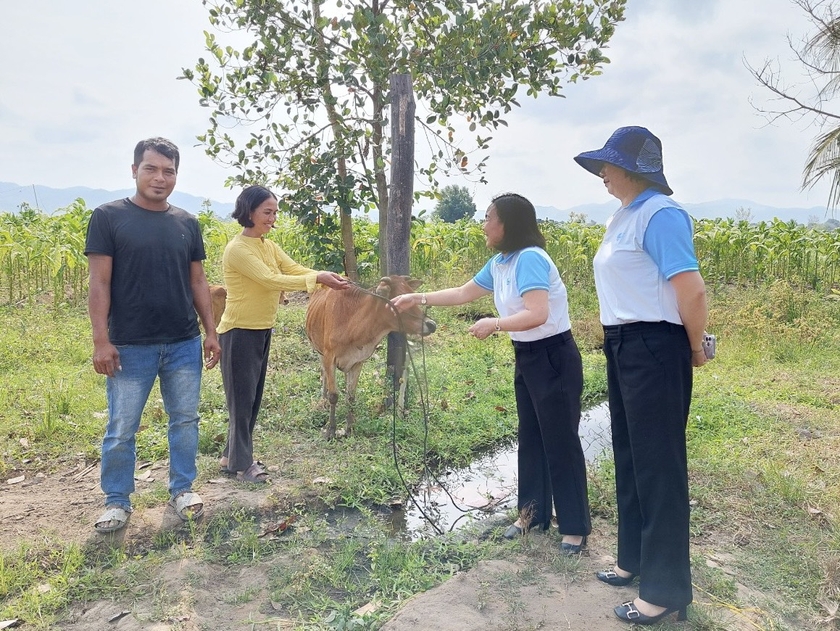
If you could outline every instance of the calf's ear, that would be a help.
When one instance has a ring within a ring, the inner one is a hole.
[[[390,279],[384,276],[374,291],[375,294],[382,297],[386,299],[390,299],[391,295],[391,290]]]
[[[423,283],[424,282],[420,279],[408,279],[407,283],[412,290],[415,290],[420,287]]]

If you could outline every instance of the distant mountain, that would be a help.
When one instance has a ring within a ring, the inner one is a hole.
[[[24,186],[7,182],[0,182],[0,212],[18,212],[20,205],[24,202],[47,213],[51,213],[58,209],[66,207],[78,198],[82,198],[88,208],[94,208],[104,203],[133,195],[136,189],[126,189],[114,191],[77,187],[57,189],[38,185]],[[196,214],[202,209],[202,204],[206,198],[175,191],[168,200],[174,205]],[[234,203],[224,203],[211,200],[211,209],[218,217],[228,217],[233,211]]]
[[[794,220],[802,224],[809,224],[812,219],[816,218],[816,223],[827,223],[833,227],[837,225],[824,206],[790,208],[766,206],[749,200],[737,199],[722,199],[703,203],[680,203],[694,219],[736,218],[736,211],[743,209],[739,214],[749,219],[752,224],[762,221],[768,222],[775,218],[786,221]],[[535,206],[538,219],[546,219],[562,222],[570,220],[570,214],[585,215],[586,221],[603,224],[607,219],[619,206],[619,201],[615,200],[597,204],[584,204],[561,210],[553,206]],[[378,213],[374,209],[364,216],[374,222],[378,221]],[[481,219],[481,213],[476,213],[476,221]],[[431,210],[424,215],[426,219],[431,216]],[[415,208],[414,215],[421,211]]]
[[[816,217],[820,223],[826,220],[826,209],[823,205],[806,208],[781,208],[762,205],[749,200],[735,199],[723,199],[701,203],[680,203],[694,219],[727,218],[736,218],[736,212],[740,209],[747,213],[751,222],[769,221],[776,218],[786,221],[794,220],[806,225],[811,217]],[[602,224],[620,206],[619,201],[597,204],[588,204],[576,206],[565,210],[561,210],[551,206],[536,206],[538,218],[560,221],[568,221],[571,213],[586,215],[587,220]]]
[[[93,208],[103,203],[132,195],[135,191],[131,189],[112,191],[79,187],[58,189],[37,185],[27,186],[6,182],[0,182],[0,212],[16,212],[24,202],[49,214],[70,204],[77,198],[83,198],[88,207]],[[723,199],[709,202],[682,204],[695,219],[705,218],[728,217],[734,218],[738,209],[748,212],[751,222],[770,221],[775,217],[784,221],[795,220],[806,225],[811,217],[816,217],[820,223],[826,221],[826,209],[822,205],[806,208],[780,208],[762,205],[748,200],[736,199]],[[618,200],[597,204],[585,204],[562,210],[552,206],[536,206],[538,218],[559,221],[569,221],[570,213],[583,214],[590,222],[603,223],[618,206]],[[170,196],[171,203],[195,214],[202,210],[202,204],[206,198],[177,191]],[[229,217],[234,208],[234,203],[224,203],[211,200],[211,208],[218,217]],[[371,221],[378,221],[378,215],[374,210],[366,215]]]

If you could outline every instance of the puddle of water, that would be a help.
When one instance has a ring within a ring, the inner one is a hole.
[[[484,456],[463,469],[442,474],[435,480],[427,480],[415,489],[414,500],[416,504],[409,502],[404,510],[395,510],[391,518],[393,535],[415,539],[451,531],[473,522],[516,507],[517,493],[517,444],[514,444]],[[611,447],[609,412],[606,401],[582,413],[579,433],[587,462],[593,462]],[[435,521],[436,528],[430,524],[428,520]]]
[[[582,413],[579,429],[579,434],[587,463],[592,463],[603,455],[605,451],[611,450],[611,433],[608,403],[606,401]]]

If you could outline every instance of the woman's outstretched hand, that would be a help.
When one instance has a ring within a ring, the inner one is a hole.
[[[336,273],[327,271],[318,272],[317,282],[333,289],[340,290],[347,289],[350,285],[350,281],[346,278]]]
[[[400,295],[392,299],[391,302],[396,310],[401,313],[406,311],[412,307],[420,304],[421,298],[421,294],[417,293],[409,293]]]

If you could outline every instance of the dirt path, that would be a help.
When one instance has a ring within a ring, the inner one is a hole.
[[[99,484],[99,462],[91,464],[81,461],[74,464],[69,463],[58,473],[49,476],[26,474],[26,479],[10,485],[9,480],[14,480],[25,474],[15,472],[0,485],[0,522],[5,536],[0,541],[0,549],[10,550],[21,541],[35,543],[46,538],[86,545],[95,545],[111,538],[121,541],[146,541],[158,531],[182,527],[182,523],[172,508],[165,504],[133,511],[127,528],[107,538],[94,531],[93,524],[103,511],[103,496]],[[266,489],[253,490],[248,486],[234,483],[228,477],[217,477],[204,482],[198,490],[207,505],[207,514],[235,505],[258,509],[266,502],[269,494],[282,494],[285,486],[282,480]],[[137,492],[141,492],[155,482],[167,479],[167,463],[153,463],[138,470],[135,481]]]
[[[596,581],[593,572],[613,565],[614,534],[607,525],[597,522],[586,554],[578,561],[557,565],[557,533],[530,535],[528,554],[518,554],[509,559],[484,561],[433,589],[409,599],[382,629],[388,631],[503,631],[547,629],[602,631],[630,628],[613,617],[611,608],[636,596],[636,587],[614,588]],[[277,560],[245,566],[223,566],[194,559],[174,561],[155,570],[156,594],[164,594],[170,609],[162,614],[159,603],[147,598],[99,601],[73,607],[59,627],[71,631],[132,630],[157,631],[213,629],[291,629],[294,624],[273,609],[267,589],[268,574]],[[98,466],[79,461],[50,476],[38,475],[10,484],[8,479],[0,482],[0,522],[3,532],[0,547],[8,551],[23,541],[35,544],[48,538],[88,545],[121,545],[143,549],[159,531],[182,526],[172,509],[162,505],[135,510],[127,527],[114,537],[95,534],[91,525],[102,510]],[[264,516],[276,509],[277,499],[291,494],[292,484],[279,480],[266,489],[253,489],[219,476],[204,482],[196,488],[206,502],[207,517],[234,506],[249,508]],[[699,592],[691,615],[720,620],[718,628],[734,631],[764,629],[762,616],[715,606]],[[165,465],[152,465],[138,472],[138,489],[166,477]],[[248,602],[239,602],[243,590],[252,594]],[[740,587],[746,599],[761,598]],[[11,481],[22,474],[12,473]]]

